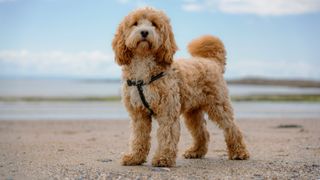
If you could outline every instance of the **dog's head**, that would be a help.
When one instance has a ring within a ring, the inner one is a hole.
[[[113,49],[115,53],[115,57],[116,61],[119,65],[123,65],[130,64],[133,55],[145,56],[150,55],[154,56],[157,62],[163,64],[171,64],[173,60],[173,56],[177,49],[169,18],[161,11],[148,7],[144,8],[138,9],[132,12],[127,16],[124,19],[120,24],[117,30],[114,38],[112,44]]]

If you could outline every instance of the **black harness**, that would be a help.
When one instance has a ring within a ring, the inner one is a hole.
[[[130,86],[136,86],[139,93],[140,98],[142,102],[145,107],[146,108],[148,109],[150,117],[151,116],[155,113],[154,112],[150,107],[149,103],[146,100],[144,95],[142,86],[151,84],[152,82],[157,80],[164,76],[165,75],[164,72],[162,72],[155,76],[152,76],[150,81],[146,83],[142,80],[135,81],[133,80],[127,80],[127,85]]]

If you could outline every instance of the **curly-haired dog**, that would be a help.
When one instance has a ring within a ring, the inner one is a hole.
[[[157,131],[158,147],[152,161],[152,166],[174,166],[177,154],[177,146],[180,134],[179,116],[182,114],[194,141],[192,146],[184,153],[184,158],[203,158],[208,150],[209,135],[203,113],[207,113],[210,119],[215,122],[224,130],[225,140],[227,144],[229,159],[236,160],[248,159],[249,155],[241,133],[234,121],[233,111],[228,94],[226,83],[223,77],[226,61],[226,53],[222,42],[215,37],[207,35],[194,40],[189,44],[188,49],[192,56],[190,59],[173,61],[173,57],[176,51],[177,47],[168,17],[161,11],[147,7],[133,11],[120,23],[112,43],[116,61],[122,68],[122,77],[124,81],[122,99],[131,118],[133,131],[131,136],[130,151],[122,157],[122,165],[139,165],[145,162],[150,148],[150,137],[152,116],[160,125]]]

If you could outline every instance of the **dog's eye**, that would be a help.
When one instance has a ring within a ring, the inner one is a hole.
[[[157,28],[157,24],[153,22],[152,21],[152,26],[153,26]]]
[[[133,26],[137,26],[139,24],[136,22],[131,25]]]

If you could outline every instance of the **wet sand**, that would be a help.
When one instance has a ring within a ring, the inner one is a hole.
[[[155,150],[156,144],[155,131],[158,124],[153,123],[152,140],[152,146],[147,163],[142,166],[125,167],[120,165],[119,161],[121,154],[127,150],[130,131],[129,120],[115,121],[79,121],[0,121],[0,179],[63,179],[67,178],[74,179],[236,179],[273,179],[320,179],[320,119],[266,119],[262,120],[246,119],[239,119],[238,123],[244,133],[247,144],[251,153],[251,159],[244,161],[232,161],[228,159],[222,131],[217,128],[214,123],[208,122],[208,127],[210,134],[210,139],[209,151],[205,158],[192,160],[183,159],[181,155],[186,148],[192,143],[191,138],[183,124],[182,133],[179,144],[179,154],[176,167],[170,168],[156,168],[151,166],[150,160]]]

